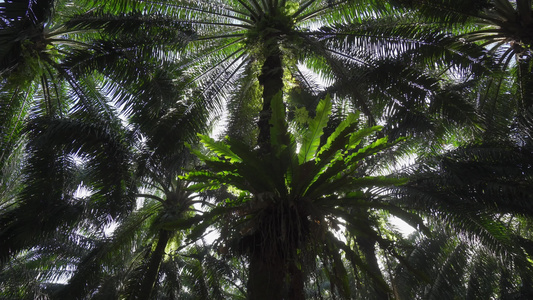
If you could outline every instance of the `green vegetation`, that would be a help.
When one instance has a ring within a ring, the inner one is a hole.
[[[364,0],[269,0],[113,0],[109,1],[31,0],[0,2],[0,299],[533,299],[533,70],[533,7],[530,0]],[[409,235],[400,233],[396,220],[402,220],[415,230]]]

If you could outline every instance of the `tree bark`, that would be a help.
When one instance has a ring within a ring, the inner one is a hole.
[[[293,238],[282,241],[277,239],[281,234],[282,229],[278,227],[277,234],[269,235],[266,239],[258,233],[249,255],[250,259],[248,283],[247,282],[248,294],[248,299],[252,300],[305,300],[304,285],[305,277],[302,271],[297,265],[298,257],[297,253],[298,243],[293,234],[287,234]],[[277,222],[276,225],[282,222]]]
[[[292,261],[289,266],[290,281],[289,290],[289,299],[294,300],[305,300],[304,285],[304,275],[301,269],[297,265],[295,261]]]
[[[259,116],[258,126],[259,132],[258,141],[258,145],[261,150],[266,153],[270,152],[270,121],[272,113],[271,104],[273,97],[282,92],[283,86],[283,74],[281,50],[276,46],[270,53],[263,64],[260,77],[259,75],[259,82],[263,87],[263,106]]]
[[[286,271],[283,265],[283,261],[279,258],[265,259],[264,256],[257,252],[250,255],[249,276],[247,285],[248,293],[248,299],[253,300],[277,300],[284,299],[284,290],[286,275]]]
[[[131,297],[134,299],[149,299],[158,276],[157,276],[164,252],[171,235],[169,231],[164,230],[160,230],[156,247],[152,253],[148,265],[147,270],[142,279],[141,285],[140,285],[137,293]]]
[[[520,103],[518,109],[519,109],[519,113],[523,115],[526,112],[533,107],[533,75],[529,69],[531,57],[530,59],[529,57],[518,60],[519,79],[520,89],[520,97],[519,99]]]

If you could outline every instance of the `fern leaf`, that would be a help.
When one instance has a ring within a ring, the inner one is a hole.
[[[336,152],[340,149],[345,147],[347,143],[345,140],[348,134],[352,133],[356,126],[358,121],[358,115],[354,114],[349,114],[337,127],[333,133],[329,136],[325,144],[322,146],[317,154],[317,160],[327,157],[333,152]]]
[[[331,112],[332,105],[329,94],[325,99],[321,100],[317,106],[316,112],[316,116],[309,123],[309,127],[304,134],[301,147],[298,156],[299,162],[300,164],[308,161],[312,159],[315,155],[318,148],[320,144],[320,139],[323,134],[323,129],[327,124],[329,120],[329,116]]]
[[[361,160],[391,146],[387,141],[388,138],[380,138],[372,143],[372,144],[366,146],[358,150],[357,152],[346,157],[345,160],[347,164]]]
[[[214,152],[218,155],[222,157],[230,160],[230,162],[242,162],[242,159],[232,151],[231,150],[229,146],[222,142],[218,142],[206,135],[200,134],[197,135],[200,137],[201,142],[205,147]]]

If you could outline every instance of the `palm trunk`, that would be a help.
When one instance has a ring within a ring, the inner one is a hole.
[[[286,225],[291,222],[301,222],[302,220],[295,221],[299,216],[291,209],[278,207],[269,211],[269,216],[264,219],[258,230],[250,240],[252,244],[249,255],[250,259],[248,285],[248,298],[253,300],[260,299],[265,299],[305,300],[304,287],[305,276],[297,263],[299,258],[298,251],[301,239],[301,228],[297,226]],[[288,209],[291,213],[285,213]]]
[[[259,250],[258,252],[250,254],[249,276],[247,285],[248,295],[248,299],[252,300],[266,300],[283,299],[285,278],[286,278],[286,273],[282,259],[279,258],[266,260]]]
[[[258,142],[259,148],[265,153],[270,152],[270,121],[272,113],[271,104],[273,98],[283,90],[283,79],[282,56],[279,47],[275,47],[275,49],[269,52],[271,53],[266,59],[262,67],[261,74],[259,77],[259,82],[263,87],[263,107],[260,113],[258,124],[259,131]]]
[[[150,299],[150,295],[156,282],[159,269],[165,249],[170,238],[170,232],[165,230],[160,230],[157,245],[151,256],[149,261],[147,270],[145,274],[139,287],[139,291],[136,295],[132,295],[134,299]]]
[[[518,60],[518,64],[519,76],[518,80],[520,85],[520,97],[519,99],[520,103],[518,109],[519,109],[519,113],[523,115],[525,113],[533,107],[533,75],[530,70],[530,62],[531,58],[523,58],[525,59]]]
[[[518,109],[518,120],[520,128],[528,137],[526,139],[526,143],[531,144],[531,140],[533,137],[533,133],[529,130],[533,122],[533,75],[530,69],[530,64],[531,58],[525,58],[518,61],[519,76],[518,80],[520,85],[520,93]]]
[[[248,299],[252,300],[277,300],[281,299],[296,300],[305,300],[304,287],[304,276],[301,270],[297,267],[295,263],[290,263],[289,267],[282,257],[266,259],[260,253],[251,254],[249,270],[249,276],[247,285],[248,293]]]
[[[290,281],[289,284],[289,299],[294,300],[305,300],[304,285],[304,275],[301,269],[299,269],[297,265],[294,261],[290,263],[289,268]]]
[[[372,286],[374,290],[375,299],[381,300],[385,300],[389,299],[388,292],[384,286],[384,280],[379,280],[384,278],[379,267],[377,260],[374,245],[375,247],[375,242],[368,238],[361,237],[357,237],[356,241],[359,247],[365,258],[368,268],[369,272],[371,272],[371,276]]]

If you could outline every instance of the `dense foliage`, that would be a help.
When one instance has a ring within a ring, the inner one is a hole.
[[[533,299],[533,193],[533,7],[530,0],[160,0],[73,1],[69,0],[0,1],[0,299]],[[409,224],[411,232],[402,232],[398,224]]]

